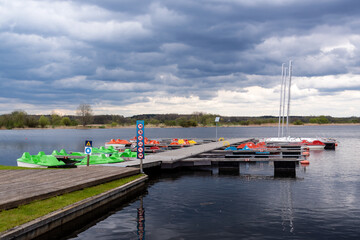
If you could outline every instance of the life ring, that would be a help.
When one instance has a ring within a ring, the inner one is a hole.
[[[225,138],[221,137],[217,140],[220,141],[224,141],[224,139]]]
[[[227,141],[223,141],[223,146],[227,145],[227,147],[230,147],[230,143]]]

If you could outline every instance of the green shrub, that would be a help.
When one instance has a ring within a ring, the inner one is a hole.
[[[70,126],[71,125],[71,121],[69,117],[63,117],[61,120],[61,125],[68,126]]]
[[[25,122],[26,125],[31,128],[36,128],[38,125],[39,124],[37,119],[33,116],[28,116],[28,117]]]
[[[39,120],[39,123],[42,128],[43,128],[50,124],[50,122],[48,118],[42,115]]]
[[[166,126],[176,126],[177,125],[175,120],[166,120],[165,123]]]
[[[301,120],[297,120],[292,123],[295,125],[303,125],[304,124]]]

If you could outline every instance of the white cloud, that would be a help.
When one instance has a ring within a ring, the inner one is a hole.
[[[73,103],[94,96],[94,112],[136,114],[140,112],[165,113],[169,112],[190,113],[197,111],[210,112],[228,115],[277,115],[278,109],[281,63],[290,60],[294,60],[292,95],[292,112],[301,115],[311,114],[360,115],[357,109],[360,68],[358,63],[360,50],[359,17],[351,12],[344,13],[335,6],[349,7],[348,3],[337,0],[316,2],[317,9],[306,11],[315,4],[311,1],[259,0],[238,0],[184,1],[148,1],[139,7],[138,2],[106,1],[40,1],[2,0],[0,4],[0,71],[2,95],[9,97],[9,107],[18,108],[22,103],[26,111],[42,111],[56,109],[74,109]],[[295,8],[304,15],[290,14]],[[27,96],[20,96],[24,88],[28,88]],[[54,93],[65,95],[63,102]],[[142,109],[136,107],[140,102]]]
[[[157,27],[157,25],[171,25],[175,26],[177,25],[181,25],[187,22],[187,20],[186,16],[182,15],[174,10],[170,9],[163,5],[158,2],[153,2],[150,6],[149,12],[151,23],[153,27]]]
[[[29,103],[21,99],[13,98],[0,98],[0,109],[1,109],[0,113],[3,114],[11,113],[12,111],[19,110],[24,110],[29,114],[31,114],[46,115],[51,113],[51,111],[56,110],[56,112],[60,113],[63,115],[74,115],[75,113],[76,106],[75,105],[63,104],[63,106],[67,106],[67,108],[59,108],[62,104],[61,102],[54,105],[49,104],[45,105],[41,105],[37,104]]]
[[[123,106],[112,106],[109,102],[106,108],[105,106],[99,111],[103,113],[110,110],[129,116],[141,113],[175,113],[189,114],[198,111],[219,114],[226,116],[257,116],[270,115],[277,116],[279,109],[279,85],[273,88],[251,87],[245,88],[243,92],[219,90],[215,98],[208,100],[202,100],[197,96],[181,97],[161,96],[148,96],[149,101],[143,102],[140,104],[136,103]],[[330,115],[338,117],[355,116],[360,115],[360,111],[357,107],[360,103],[360,91],[346,91],[332,95],[320,95],[316,89],[300,89],[295,85],[292,89],[292,95],[295,97],[291,99],[290,115],[297,115],[306,116],[313,115]]]
[[[100,79],[105,78],[105,79],[109,78],[114,79],[125,81],[129,81],[133,80],[133,78],[142,76],[141,73],[135,71],[123,69],[123,68],[118,67],[114,69],[108,69],[104,67],[98,67],[96,70],[96,77],[98,77]],[[130,78],[130,80],[126,79],[129,78]]]
[[[56,89],[78,89],[79,91],[84,90],[100,91],[111,92],[120,92],[141,91],[146,91],[151,89],[151,83],[143,83],[129,82],[125,83],[121,82],[115,82],[95,80],[88,80],[86,76],[75,76],[77,77],[67,78],[53,81],[52,87]]]
[[[360,88],[360,77],[359,75],[347,74],[343,74],[339,75],[333,75],[314,77],[298,77],[294,78],[294,80],[298,86],[301,86],[301,88],[305,88],[324,89],[339,91],[343,91],[343,89]]]
[[[191,48],[187,45],[182,43],[165,43],[159,48],[165,52],[172,53],[176,53],[186,51],[190,49]]]
[[[7,30],[27,32],[31,32],[38,35],[49,34],[53,36],[66,36],[84,41],[118,42],[122,42],[136,38],[142,38],[147,36],[151,33],[144,28],[141,22],[126,17],[119,14],[114,15],[113,12],[91,5],[79,5],[74,2],[64,1],[23,1],[14,0],[10,1],[4,1],[0,7],[0,13],[4,13],[0,17],[0,29]]]

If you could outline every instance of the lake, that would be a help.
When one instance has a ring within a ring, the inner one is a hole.
[[[138,239],[143,235],[148,239],[359,239],[360,235],[358,228],[360,224],[360,177],[359,150],[356,146],[360,143],[359,132],[360,126],[298,126],[291,128],[291,136],[312,137],[335,137],[339,142],[339,146],[336,150],[320,151],[311,151],[309,167],[298,166],[296,170],[296,178],[273,178],[273,166],[264,163],[252,164],[243,163],[240,167],[240,174],[226,175],[219,175],[216,170],[202,171],[182,171],[157,175],[152,177],[146,190],[126,202],[117,204],[79,225],[75,224],[66,231],[46,236],[45,238],[64,239]],[[135,129],[47,130],[9,130],[0,131],[0,149],[1,153],[0,165],[16,165],[16,159],[25,151],[35,154],[42,150],[49,154],[55,149],[65,148],[66,150],[83,151],[85,139],[93,140],[94,146],[100,146],[112,138],[130,139],[135,135]],[[215,128],[184,128],[160,129],[146,129],[145,135],[150,138],[184,138],[209,139],[215,137]],[[223,128],[219,127],[217,136],[226,138],[233,137],[268,137],[277,135],[277,127],[261,127]],[[139,220],[139,209],[144,211]]]

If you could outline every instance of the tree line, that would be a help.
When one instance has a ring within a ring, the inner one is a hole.
[[[80,104],[76,111],[76,116],[68,115],[70,116],[61,116],[53,111],[50,115],[28,115],[25,111],[21,110],[14,111],[8,114],[4,114],[0,116],[0,128],[12,129],[15,128],[24,128],[26,127],[31,128],[35,128],[39,127],[44,128],[50,126],[54,127],[65,126],[78,126],[80,123],[84,126],[91,123],[93,116],[91,106],[87,104]]]
[[[60,126],[76,126],[80,123],[72,116],[65,116],[61,117],[60,115],[54,113],[49,115],[29,115],[24,111],[20,110],[18,111],[14,111],[9,114],[4,114],[0,116],[0,127],[8,129],[17,128],[26,128],[24,127],[32,128],[36,128],[41,127],[43,128],[49,126],[55,127]]]
[[[103,127],[132,126],[136,124],[136,120],[144,120],[147,125],[162,127],[180,127],[215,126],[215,117],[220,116],[219,126],[242,126],[253,125],[274,124],[278,124],[278,117],[272,116],[251,117],[241,116],[223,116],[199,112],[191,114],[147,114],[137,115],[129,117],[125,117],[121,115],[93,115],[90,105],[84,106],[80,105],[76,112],[76,115],[61,116],[54,112],[48,115],[32,115],[28,114],[24,111],[13,111],[12,113],[0,115],[0,128],[12,129],[13,128],[41,128],[50,127],[88,125],[94,124]],[[309,124],[353,123],[360,123],[360,117],[349,117],[341,118],[321,115],[323,116],[290,116],[290,124],[298,125]]]

